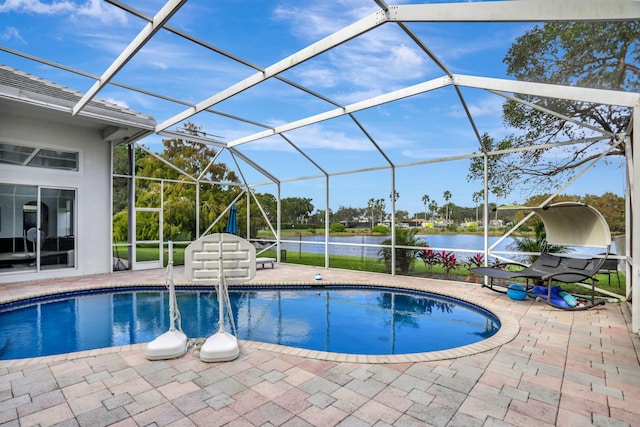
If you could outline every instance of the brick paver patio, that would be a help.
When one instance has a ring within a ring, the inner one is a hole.
[[[403,278],[356,272],[320,269],[325,283],[365,283],[412,287],[452,294],[474,301],[483,301],[516,328],[507,334],[509,341],[496,346],[478,347],[462,353],[444,352],[439,357],[368,359],[314,353],[251,342],[241,342],[241,357],[228,363],[203,363],[192,352],[171,361],[147,361],[142,344],[32,359],[0,361],[0,426],[221,426],[513,426],[640,426],[640,367],[638,356],[639,337],[629,331],[629,311],[626,304],[607,303],[604,307],[582,312],[564,312],[535,301],[515,301],[472,284],[420,278]],[[152,284],[165,283],[162,269],[78,278],[0,285],[0,302],[61,290],[137,283]],[[273,269],[258,270],[254,283],[312,283],[318,269],[281,263]],[[184,282],[181,268],[175,269],[177,283]]]

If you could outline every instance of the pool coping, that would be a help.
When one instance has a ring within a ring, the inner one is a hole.
[[[499,347],[515,339],[521,329],[518,320],[505,309],[488,303],[481,299],[468,294],[461,296],[451,289],[434,289],[428,286],[407,283],[402,285],[381,280],[374,283],[370,281],[337,281],[327,280],[322,282],[312,281],[247,283],[239,286],[249,286],[259,288],[298,286],[317,288],[329,286],[355,286],[367,288],[382,288],[426,292],[466,302],[491,312],[499,321],[501,326],[497,333],[487,339],[471,344],[450,349],[428,352],[388,355],[347,354],[305,349],[255,341],[239,340],[241,353],[243,348],[257,349],[319,360],[347,363],[383,364],[425,362],[453,359],[485,352]],[[70,360],[112,353],[144,349],[147,343],[138,343],[55,355],[21,359],[0,360],[0,366],[18,366],[35,363],[48,363],[53,361]],[[83,285],[20,296],[3,300],[1,304],[46,297],[59,294],[134,287],[138,288],[166,286],[166,283],[119,283],[117,284]],[[176,288],[199,286],[190,282],[175,283]]]

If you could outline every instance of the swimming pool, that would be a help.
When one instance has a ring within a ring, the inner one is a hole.
[[[494,335],[500,328],[500,321],[488,311],[460,300],[421,292],[388,288],[331,285],[319,287],[235,287],[229,292],[233,316],[239,339],[338,353],[380,355],[430,352],[458,347],[478,342]],[[149,342],[168,329],[168,291],[162,286],[83,291],[15,303],[0,305],[0,359],[14,359],[66,353],[91,349]],[[207,337],[217,331],[218,311],[216,292],[210,287],[181,287],[177,294],[182,329],[189,338]]]

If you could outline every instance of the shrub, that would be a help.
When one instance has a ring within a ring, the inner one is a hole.
[[[378,225],[374,227],[373,226],[372,231],[373,233],[377,233],[386,235],[389,234],[390,230],[388,227],[382,225]]]
[[[438,253],[437,253],[432,250],[428,248],[428,245],[424,245],[426,249],[419,251],[416,256],[424,262],[425,266],[431,273],[433,266],[439,262],[439,257]]]
[[[342,223],[334,223],[330,225],[330,231],[333,232],[344,232],[346,229],[345,225]]]
[[[440,261],[444,268],[446,277],[450,277],[450,272],[457,267],[458,263],[455,254],[451,252],[442,251],[439,255]]]
[[[484,257],[482,254],[478,253],[472,257],[469,257],[467,262],[468,268],[479,267],[483,266],[484,264]]]
[[[407,274],[412,268],[416,260],[416,255],[421,249],[417,249],[395,248],[395,256],[396,270],[403,274]],[[418,230],[409,228],[396,228],[395,239],[395,245],[404,246],[420,246],[422,242],[415,237]],[[392,255],[391,248],[382,248],[378,253],[379,257],[385,264],[388,273],[391,271],[391,261]],[[391,245],[393,240],[387,239],[380,243],[383,245]]]

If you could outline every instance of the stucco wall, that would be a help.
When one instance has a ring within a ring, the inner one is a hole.
[[[76,190],[76,243],[77,267],[71,269],[47,270],[37,273],[0,273],[1,283],[29,280],[37,278],[72,276],[111,272],[110,217],[111,190],[110,183],[110,143],[103,141],[98,130],[85,127],[73,126],[15,114],[3,114],[0,120],[0,140],[9,143],[76,151],[80,153],[79,171],[62,171],[42,168],[13,166],[4,164],[0,166],[0,182],[12,184],[50,186]]]

